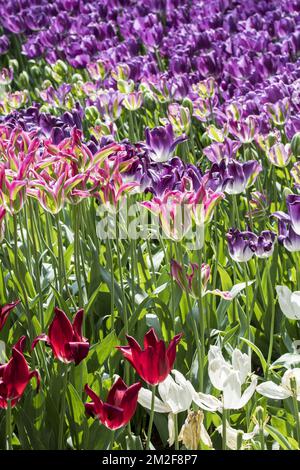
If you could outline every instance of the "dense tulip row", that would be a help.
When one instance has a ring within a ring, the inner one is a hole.
[[[300,2],[296,0],[214,0],[209,2],[182,0],[89,0],[9,0],[0,2],[0,430],[0,448],[13,449],[207,449],[300,450],[300,330],[300,136],[299,101]]]

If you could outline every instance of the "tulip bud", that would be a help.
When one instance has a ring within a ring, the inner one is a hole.
[[[97,108],[95,107],[97,106],[88,106],[85,111],[86,118],[90,123],[94,124],[96,120],[100,118],[100,116]]]
[[[19,70],[19,64],[17,60],[15,59],[10,59],[9,62],[9,68],[12,68],[15,74],[17,74]]]
[[[130,111],[135,111],[141,107],[142,103],[142,93],[140,92],[131,92],[133,93],[126,94],[122,103],[125,108]]]
[[[35,80],[39,79],[40,75],[40,69],[37,65],[33,65],[30,69],[30,72],[33,77]]]
[[[53,66],[53,71],[61,77],[65,76],[68,72],[68,68],[67,64],[63,61],[59,59]]]
[[[295,157],[299,157],[300,155],[300,134],[298,131],[293,137],[291,143],[291,148],[292,152]]]
[[[21,88],[24,89],[28,89],[30,83],[28,73],[26,71],[22,71],[19,75],[18,80],[18,82]]]
[[[215,125],[209,125],[207,129],[207,134],[210,139],[217,142],[224,142],[225,136],[225,135],[222,129],[218,129]]]
[[[124,80],[118,80],[117,84],[118,90],[122,93],[126,94],[131,93],[134,91],[134,84],[133,80],[126,81]]]
[[[291,157],[291,149],[290,144],[283,145],[282,143],[278,143],[274,145],[267,151],[267,156],[271,163],[278,167],[282,168],[288,165],[289,162]]]
[[[192,113],[193,115],[193,102],[187,97],[185,97],[182,102],[182,106],[187,107],[189,110],[191,115]]]
[[[76,73],[72,75],[71,82],[74,83],[82,82],[82,76],[78,73]]]

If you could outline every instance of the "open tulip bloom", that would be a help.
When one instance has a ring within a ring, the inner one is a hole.
[[[232,353],[232,359],[231,363],[226,361],[223,356],[221,350],[218,346],[211,346],[208,355],[208,372],[211,383],[216,389],[222,391],[222,407],[226,410],[243,408],[251,398],[255,391],[257,383],[257,377],[253,375],[250,380],[250,385],[242,392],[242,387],[245,383],[247,378],[251,373],[251,358],[246,354],[241,353],[240,349],[234,349]]]
[[[76,314],[72,324],[64,312],[60,309],[56,307],[55,310],[55,316],[49,328],[48,335],[42,334],[35,338],[32,345],[33,349],[39,341],[45,341],[52,349],[54,357],[65,363],[69,363],[73,362],[77,365],[88,355],[89,349],[89,343],[87,339],[82,336],[82,325],[84,312],[81,308]]]
[[[292,292],[288,287],[284,286],[276,286],[276,290],[278,297],[278,301],[282,312],[288,319],[293,320],[300,320],[300,291],[296,291]]]
[[[85,388],[87,395],[93,400],[85,404],[86,413],[90,416],[97,417],[103,425],[112,430],[116,430],[125,425],[130,421],[134,414],[136,409],[139,391],[142,383],[138,382],[128,387],[120,377],[115,382],[108,394],[106,403],[105,401],[104,403],[86,383]]]
[[[257,392],[266,397],[276,400],[283,400],[291,397],[295,397],[300,402],[300,368],[294,368],[286,371],[283,376],[280,384],[277,384],[272,381],[267,381],[258,385],[257,388]],[[296,386],[293,388],[293,380]]]
[[[6,364],[0,365],[0,408],[7,408],[9,400],[12,406],[15,406],[21,398],[28,384],[33,377],[35,377],[37,384],[37,390],[39,389],[40,381],[40,376],[38,370],[30,371],[30,370],[23,353],[26,341],[26,337],[22,336],[12,348],[12,357]]]
[[[129,361],[141,378],[147,383],[151,385],[156,385],[165,380],[173,367],[176,355],[176,347],[180,340],[183,334],[179,334],[175,336],[167,347],[163,340],[159,340],[153,328],[152,328],[144,335],[144,349],[142,349],[138,343],[133,337],[126,335],[129,346],[119,346],[117,347],[122,353],[125,359]]]

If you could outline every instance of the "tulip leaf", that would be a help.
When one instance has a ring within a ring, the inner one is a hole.
[[[264,374],[266,372],[267,368],[267,363],[262,353],[258,347],[249,340],[245,338],[241,337],[240,339],[245,342],[248,346],[250,346],[252,350],[256,353],[260,360]]]
[[[276,442],[278,442],[282,449],[287,450],[294,450],[289,442],[277,429],[270,425],[266,425],[265,427],[267,432],[271,435]]]
[[[88,358],[88,368],[89,372],[97,370],[105,361],[109,356],[116,346],[120,344],[118,339],[114,331],[112,331],[102,340],[98,342],[98,343],[91,347],[90,352]]]

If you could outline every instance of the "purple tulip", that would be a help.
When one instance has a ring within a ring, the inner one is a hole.
[[[239,194],[245,191],[245,189],[255,182],[257,176],[262,169],[261,164],[254,160],[251,160],[247,162],[239,162],[233,159],[224,159],[218,164],[214,163],[207,174],[208,182],[208,186],[214,190],[223,191],[229,194]]]
[[[300,195],[292,194],[291,194],[287,196],[286,200],[288,211],[289,217],[290,215],[291,224],[293,229],[297,235],[300,235]]]
[[[261,233],[257,238],[256,244],[255,251],[256,256],[260,258],[265,258],[269,257],[273,254],[274,248],[274,243],[276,236],[274,232],[267,230],[266,230],[261,232]]]
[[[283,245],[287,250],[291,252],[295,252],[300,251],[300,236],[293,230],[291,222],[289,215],[283,212],[279,211],[271,214],[278,219],[278,226],[279,232],[278,239],[279,243]]]
[[[257,239],[256,235],[249,231],[240,231],[237,229],[230,229],[226,236],[228,244],[229,253],[232,259],[237,262],[246,262],[250,260],[253,256],[256,250]]]
[[[151,159],[156,162],[164,162],[168,161],[171,157],[177,145],[187,139],[185,135],[175,138],[172,126],[173,125],[169,124],[164,127],[164,126],[157,127],[152,129],[146,128],[145,134],[146,136],[146,147],[149,153]]]

